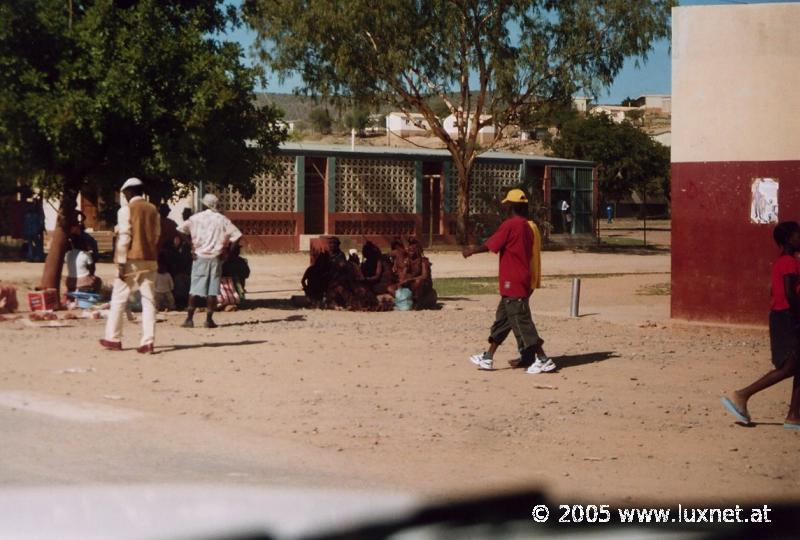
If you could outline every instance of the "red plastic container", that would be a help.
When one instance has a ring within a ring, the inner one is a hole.
[[[47,289],[39,291],[30,291],[28,294],[28,304],[31,311],[48,311],[57,309],[59,306],[58,294],[56,289]]]

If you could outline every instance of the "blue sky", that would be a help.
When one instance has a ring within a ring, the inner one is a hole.
[[[629,59],[611,87],[597,97],[599,103],[612,104],[619,103],[626,97],[636,97],[643,94],[671,94],[671,69],[670,46],[668,39],[654,43],[653,50],[649,54],[646,62],[640,61],[637,69],[634,59]],[[796,0],[682,0],[680,6],[731,4],[784,3],[796,2]],[[275,77],[268,74],[268,84],[266,91],[272,92],[291,93],[300,80],[291,77],[282,83]],[[245,29],[240,29],[235,32],[231,33],[230,37],[241,43],[247,52],[254,39],[253,33]]]

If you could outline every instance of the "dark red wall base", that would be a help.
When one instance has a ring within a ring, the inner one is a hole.
[[[672,272],[671,315],[675,318],[694,320],[749,324],[766,324],[769,308],[770,268],[779,251],[772,238],[773,225],[750,223],[751,186],[754,178],[769,177],[779,180],[779,217],[781,221],[800,220],[800,161],[770,161],[764,162],[672,163]]]

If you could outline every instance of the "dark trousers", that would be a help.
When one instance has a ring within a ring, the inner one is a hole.
[[[490,329],[489,343],[502,344],[512,330],[520,353],[524,355],[528,354],[532,355],[534,347],[539,344],[540,338],[532,318],[529,302],[529,297],[522,298],[512,297],[501,297],[496,312],[495,321]]]

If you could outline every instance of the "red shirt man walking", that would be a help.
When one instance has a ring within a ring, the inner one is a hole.
[[[528,199],[521,189],[512,189],[502,201],[508,216],[495,233],[481,246],[469,246],[464,248],[462,255],[466,258],[478,253],[492,252],[499,253],[499,286],[501,298],[496,313],[496,317],[488,339],[490,346],[485,353],[472,356],[470,360],[482,370],[492,370],[494,353],[512,330],[514,334],[521,357],[514,365],[529,366],[525,373],[534,374],[555,370],[556,364],[546,356],[542,348],[543,341],[540,337],[533,322],[529,302],[532,288],[531,260],[534,253],[534,232],[527,219]]]

